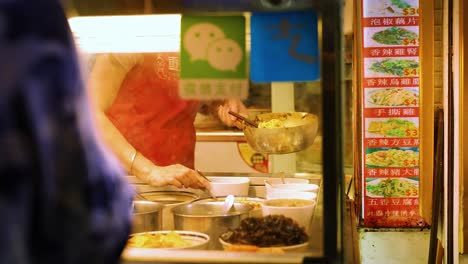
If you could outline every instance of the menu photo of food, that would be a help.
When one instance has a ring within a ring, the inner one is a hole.
[[[419,26],[411,26],[401,27],[396,26],[392,27],[364,27],[364,47],[377,47],[400,46],[417,46],[419,43]]]
[[[365,118],[366,136],[368,138],[380,138],[384,137],[397,138],[417,138],[419,135],[419,118]]]
[[[415,107],[419,106],[419,87],[392,87],[390,88],[372,88],[364,89],[365,95],[365,101],[364,103],[366,108],[396,107]]]
[[[371,17],[394,16],[414,16],[418,15],[419,4],[419,0],[363,0],[363,13],[364,17]]]
[[[372,168],[385,167],[397,167],[401,168],[418,167],[419,165],[419,148],[366,148],[365,163],[366,167]]]
[[[419,193],[419,182],[418,178],[366,178],[366,196],[373,198],[407,198],[418,197]]]
[[[379,77],[415,77],[419,76],[419,57],[404,57],[400,58],[364,58],[364,65],[365,69],[364,73],[366,78]]]

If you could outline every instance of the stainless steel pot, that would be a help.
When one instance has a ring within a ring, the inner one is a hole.
[[[181,205],[191,203],[191,202],[200,198],[200,196],[196,194],[190,192],[176,191],[152,191],[148,192],[144,192],[139,194],[147,200],[159,203],[163,205],[162,214],[162,230],[174,230],[174,218],[171,210],[175,207]]]
[[[221,234],[231,229],[233,229],[239,226],[241,221],[249,216],[249,214],[253,207],[247,204],[235,203],[232,209],[225,211],[224,202],[198,202],[195,203],[180,205],[172,209],[174,217],[174,223],[176,230],[182,230],[195,231],[207,234],[210,236],[210,244],[208,245],[208,249],[223,249],[218,239]]]
[[[244,130],[245,137],[249,145],[255,150],[261,153],[278,154],[283,154],[296,152],[304,149],[313,144],[318,130],[318,117],[310,113],[298,112],[285,112],[283,113],[270,113],[257,115],[255,120],[257,124],[275,119],[282,123],[285,127],[274,128],[276,127],[268,128],[263,127],[256,128],[249,125],[245,125]]]
[[[133,201],[133,216],[131,229],[131,233],[138,233],[143,232],[156,231],[161,230],[162,226],[162,213],[163,205],[155,202],[147,201]]]

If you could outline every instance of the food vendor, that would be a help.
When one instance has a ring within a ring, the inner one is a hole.
[[[205,103],[194,100],[184,100],[178,96],[178,53],[140,53],[138,54],[100,54],[96,56],[95,62],[90,74],[91,97],[96,107],[97,121],[102,130],[104,139],[120,160],[130,175],[134,175],[144,182],[153,186],[161,186],[172,185],[177,187],[204,188],[209,187],[209,183],[194,170],[194,153],[196,137],[194,122],[197,112],[201,109],[205,109],[217,117],[228,126],[241,128],[242,124],[240,120],[230,115],[227,111],[232,111],[247,116],[247,109],[240,100],[213,101]]]

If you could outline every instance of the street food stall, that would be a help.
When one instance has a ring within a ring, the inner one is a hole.
[[[210,101],[234,98],[242,100],[250,113],[242,129],[228,128],[200,111],[195,119],[196,133],[195,162],[194,167],[210,181],[211,191],[171,187],[153,187],[131,174],[127,178],[137,192],[134,204],[134,222],[128,244],[122,255],[122,263],[345,263],[344,226],[344,121],[343,108],[342,1],[269,0],[247,1],[184,0],[172,1],[78,1],[71,1],[67,8],[71,28],[88,70],[94,67],[96,56],[103,54],[155,54],[155,73],[162,78],[178,81],[178,96],[190,100]],[[115,81],[112,76],[108,76],[109,82]],[[169,243],[175,248],[167,249]]]

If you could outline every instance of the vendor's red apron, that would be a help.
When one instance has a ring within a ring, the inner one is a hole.
[[[178,95],[178,53],[162,53],[158,54],[145,54],[144,63],[131,69],[124,79],[118,94],[112,106],[108,109],[107,114],[111,120],[127,140],[131,144],[141,153],[157,165],[164,166],[179,163],[191,168],[194,167],[195,128],[193,124],[199,104],[199,101],[189,101],[181,99]]]

